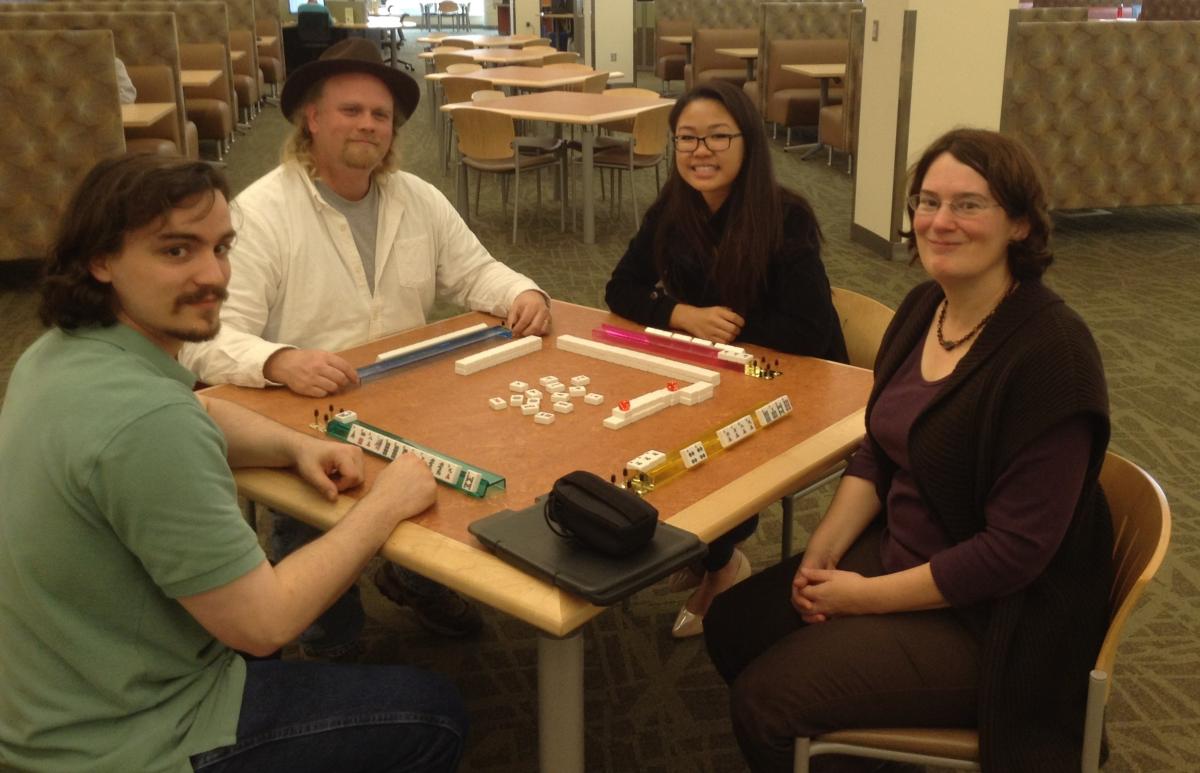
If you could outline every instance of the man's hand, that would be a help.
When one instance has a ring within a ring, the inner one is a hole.
[[[549,307],[545,297],[542,293],[534,290],[527,290],[517,295],[510,308],[506,323],[515,336],[538,335],[544,335],[548,332],[551,320]]]
[[[308,483],[330,501],[336,500],[339,492],[361,484],[364,479],[364,469],[363,454],[360,448],[346,444],[305,437],[295,450],[295,469]]]
[[[810,623],[823,622],[829,618],[873,613],[870,581],[858,573],[843,570],[801,567],[793,584],[792,603],[805,621]]]
[[[372,504],[381,501],[387,504],[384,511],[395,519],[393,525],[422,512],[436,501],[436,482],[428,466],[414,454],[408,453],[399,456],[383,469],[362,501],[372,500]]]
[[[723,306],[697,307],[681,303],[676,305],[671,315],[670,322],[671,327],[681,330],[693,336],[720,343],[729,343],[737,338],[745,324],[745,320],[733,310]]]
[[[313,397],[323,397],[336,392],[348,385],[358,383],[357,372],[347,361],[335,354],[319,350],[286,348],[277,351],[268,358],[263,368],[263,376],[270,381],[283,384],[297,394]]]

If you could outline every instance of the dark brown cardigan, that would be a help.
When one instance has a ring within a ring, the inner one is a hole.
[[[992,486],[1013,458],[1026,444],[1069,417],[1082,414],[1092,419],[1093,441],[1087,473],[1072,522],[1058,551],[1043,574],[1022,591],[960,611],[982,638],[982,661],[979,692],[979,724],[982,768],[986,771],[1075,771],[1079,770],[1087,681],[1108,622],[1113,525],[1098,479],[1109,437],[1108,402],[1102,363],[1094,341],[1082,320],[1039,281],[1025,281],[1006,299],[928,407],[915,419],[908,442],[912,469],[926,503],[956,543],[984,529],[984,506]],[[910,351],[921,342],[944,293],[931,281],[915,288],[904,300],[884,338],[876,364],[876,380],[867,413]],[[874,444],[886,480],[890,480],[889,458]],[[886,501],[886,483],[878,495]]]

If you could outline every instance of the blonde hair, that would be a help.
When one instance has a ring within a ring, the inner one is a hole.
[[[294,161],[301,165],[310,178],[318,178],[318,174],[312,150],[313,138],[307,126],[306,117],[306,107],[317,102],[322,95],[325,78],[313,84],[306,92],[292,114],[293,129],[284,144],[280,158],[284,163]],[[372,171],[372,178],[378,181],[400,168],[397,150],[397,141],[400,127],[405,123],[405,116],[398,110],[393,111],[393,132],[389,149],[380,162]]]

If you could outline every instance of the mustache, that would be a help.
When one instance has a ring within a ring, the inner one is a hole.
[[[228,296],[227,290],[223,287],[213,285],[211,286],[203,286],[191,292],[177,297],[174,305],[178,308],[184,305],[212,300],[225,301]]]

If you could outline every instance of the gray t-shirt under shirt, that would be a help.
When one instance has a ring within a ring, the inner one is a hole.
[[[378,186],[373,180],[366,195],[358,201],[350,201],[340,196],[321,180],[315,180],[315,185],[322,198],[346,218],[362,262],[368,285],[373,295],[375,283],[376,242],[380,196]]]

